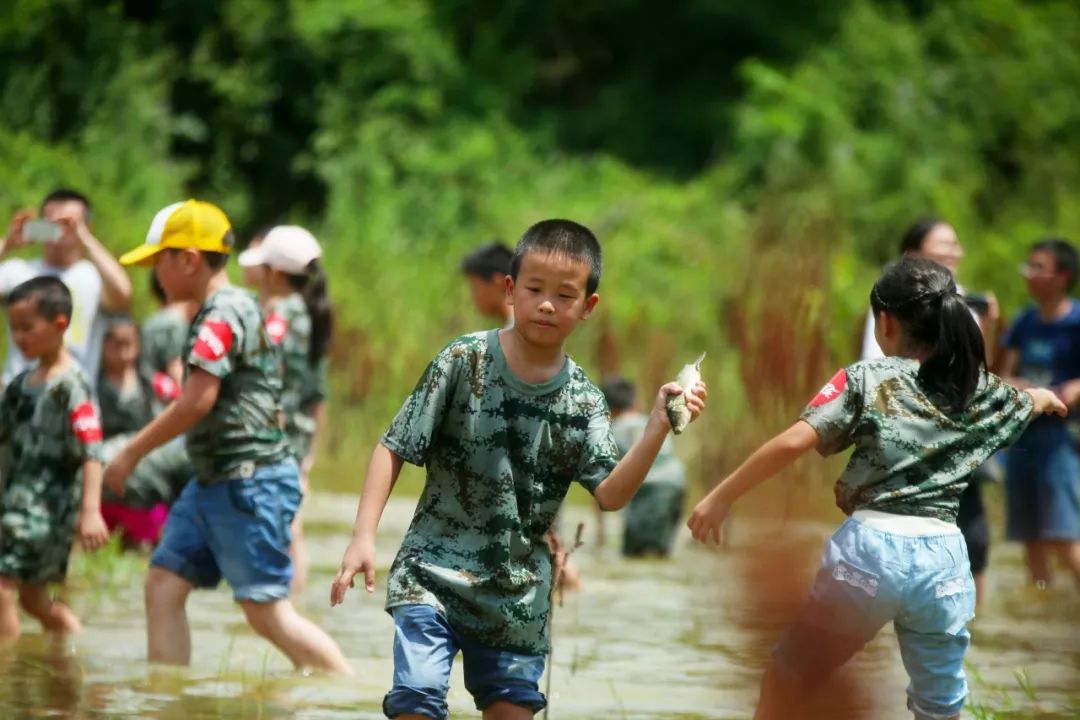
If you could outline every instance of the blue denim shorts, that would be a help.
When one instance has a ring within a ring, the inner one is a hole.
[[[543,655],[528,655],[483,645],[458,634],[435,608],[427,605],[414,604],[394,607],[391,611],[395,624],[393,687],[383,700],[383,711],[390,719],[403,714],[417,714],[440,720],[448,717],[447,694],[452,663],[459,650],[463,654],[465,686],[474,698],[477,709],[482,710],[500,700],[538,712],[546,706],[546,697],[540,692],[538,683],[543,673],[545,661]]]
[[[1080,534],[1080,464],[1069,433],[1063,427],[1031,425],[1017,444],[1006,452],[1007,539],[1018,541],[1051,540],[1079,540]]]
[[[161,541],[150,558],[150,565],[172,571],[198,588],[215,587],[223,577],[233,589],[236,601],[272,602],[288,597],[293,570],[289,550],[291,542],[290,526],[299,508],[302,496],[297,465],[289,461],[256,468],[250,477],[207,484],[190,481],[170,510]]]
[[[830,538],[809,598],[793,624],[787,629],[775,651],[775,660],[784,670],[801,678],[808,687],[816,686],[866,644],[889,620],[894,623],[903,662],[909,675],[908,706],[918,720],[952,717],[960,712],[968,691],[963,664],[970,637],[965,625],[974,617],[975,595],[964,538],[960,533],[913,537],[884,532],[849,518]]]

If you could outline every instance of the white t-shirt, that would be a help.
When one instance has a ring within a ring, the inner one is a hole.
[[[81,366],[92,384],[96,383],[98,373],[105,323],[100,308],[103,284],[99,272],[89,260],[81,260],[66,268],[53,267],[38,259],[29,260],[18,258],[0,263],[0,295],[5,296],[16,286],[32,278],[42,276],[56,276],[72,291],[73,309],[70,324],[65,334],[65,343]],[[15,345],[9,328],[7,334],[7,356],[3,369],[2,380],[5,385],[30,364]]]

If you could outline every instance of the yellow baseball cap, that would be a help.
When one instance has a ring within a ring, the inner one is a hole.
[[[158,253],[165,248],[188,249],[229,254],[235,241],[230,222],[222,210],[211,203],[190,199],[183,202],[171,204],[158,212],[152,221],[144,244],[122,255],[119,260],[122,265],[146,265]]]

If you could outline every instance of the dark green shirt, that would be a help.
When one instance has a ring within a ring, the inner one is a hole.
[[[382,444],[406,461],[426,467],[427,479],[415,515],[389,574],[387,608],[405,604],[428,604],[440,610],[455,629],[487,645],[536,654],[546,653],[552,570],[550,552],[544,538],[572,482],[578,482],[592,493],[617,464],[618,450],[612,437],[607,407],[601,393],[569,357],[555,378],[540,384],[526,384],[509,371],[496,330],[461,337],[451,342],[432,361],[382,439]]]

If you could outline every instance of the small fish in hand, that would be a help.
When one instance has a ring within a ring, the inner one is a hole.
[[[686,397],[697,382],[701,381],[700,367],[705,355],[704,351],[694,363],[685,365],[676,378],[675,382],[683,388],[683,393],[670,396],[667,401],[667,414],[674,433],[681,434],[691,420],[691,411],[687,406]]]

